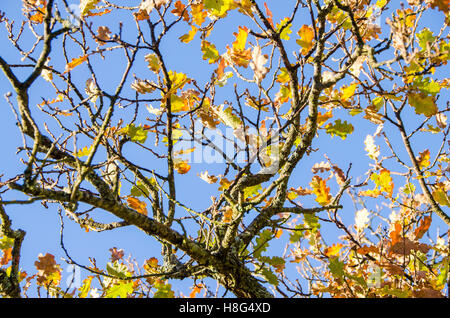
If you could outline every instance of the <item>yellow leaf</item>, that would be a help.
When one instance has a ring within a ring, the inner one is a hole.
[[[329,192],[330,188],[326,186],[326,180],[324,180],[318,176],[314,176],[310,184],[314,194],[317,196],[316,200],[320,205],[324,206],[330,203],[332,197]]]
[[[354,83],[350,85],[343,88],[342,91],[341,99],[344,101],[346,101],[351,98],[354,94],[357,86],[358,84],[356,83]]]
[[[179,36],[180,41],[184,43],[188,43],[192,41],[194,38],[198,30],[193,24],[191,27],[191,29],[188,33],[183,35],[180,38]]]
[[[191,7],[192,9],[191,13],[193,20],[193,22],[197,24],[200,27],[205,20],[208,14],[207,11],[204,10],[204,7],[202,3],[201,2],[197,4],[193,4]]]
[[[335,244],[333,244],[333,245],[326,248],[325,247],[324,253],[326,256],[331,257],[339,256],[339,253],[340,251],[343,247],[343,245],[339,243]]]
[[[249,32],[248,28],[244,26],[244,27],[239,26],[238,33],[232,33],[235,35],[236,39],[232,46],[235,51],[243,51],[245,48],[246,43],[248,34]]]
[[[417,162],[419,166],[420,169],[423,169],[427,167],[431,164],[430,159],[430,151],[427,149],[422,152],[419,153],[419,157],[417,158]]]
[[[308,25],[303,25],[300,29],[297,34],[300,36],[300,39],[295,42],[300,45],[302,48],[301,54],[306,55],[313,46],[314,34],[314,32],[312,28]]]

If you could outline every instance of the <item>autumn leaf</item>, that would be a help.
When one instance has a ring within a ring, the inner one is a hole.
[[[292,25],[290,22],[290,18],[287,17],[282,20],[276,26],[276,31],[279,32],[280,39],[285,40],[290,40],[290,36],[289,36],[292,32],[292,30],[290,29]]]
[[[196,295],[199,294],[204,287],[204,285],[202,284],[196,284],[192,287],[191,288],[192,290],[190,294],[189,293],[189,298],[196,298]]]
[[[107,44],[104,42],[110,40],[110,36],[111,32],[108,27],[104,26],[100,26],[97,31],[98,34],[96,38],[94,39],[101,45]]]
[[[266,15],[268,22],[272,25],[270,26],[274,27],[273,20],[273,14],[272,12],[268,7],[266,2],[264,2],[265,12],[266,10]]]
[[[191,168],[187,161],[177,158],[175,159],[174,160],[174,167],[176,171],[180,174],[186,174]]]
[[[201,46],[201,50],[203,54],[203,57],[201,57],[205,60],[208,60],[209,64],[211,64],[217,62],[220,56],[219,57],[219,53],[214,44],[211,43],[205,40],[203,40]]]
[[[79,6],[80,12],[82,16],[89,15],[91,10],[93,10],[97,7],[96,6],[100,0],[81,0]]]
[[[140,8],[140,10],[145,10],[149,15],[155,8],[157,9],[161,8],[161,6],[165,5],[170,1],[168,0],[145,0],[141,3]]]
[[[430,159],[430,151],[427,149],[422,152],[419,153],[419,157],[417,158],[417,162],[419,166],[420,169],[424,169],[428,167],[431,164]]]
[[[371,175],[370,179],[373,180],[377,187],[379,187],[380,191],[385,192],[391,197],[393,193],[393,190],[394,186],[392,178],[390,174],[390,171],[386,169],[382,169],[379,174],[375,173]]]
[[[242,126],[242,123],[240,119],[233,113],[233,109],[229,107],[225,108],[222,104],[221,106],[215,109],[215,112],[221,121],[221,122],[230,127],[234,129],[237,129]]]
[[[297,34],[299,35],[300,39],[296,40],[296,43],[302,47],[302,49],[301,54],[305,55],[309,52],[314,45],[313,43],[314,37],[314,32],[312,28],[308,25],[303,25],[300,29]]]
[[[264,78],[269,70],[268,68],[264,66],[267,62],[268,60],[268,56],[262,54],[260,46],[256,46],[253,48],[252,55],[252,60],[250,63],[250,67],[253,69],[254,73],[254,77],[257,82],[258,83],[262,83],[261,82]]]
[[[202,172],[198,175],[201,179],[210,184],[216,183],[218,179],[217,177],[213,175],[209,175],[208,171],[203,171],[205,172]]]
[[[341,119],[337,119],[332,125],[331,123],[325,126],[326,132],[332,136],[338,136],[342,138],[344,140],[346,139],[348,134],[350,134],[355,130],[352,124],[346,122],[348,121],[341,122]]]
[[[343,244],[337,243],[325,248],[324,250],[324,254],[329,257],[338,257],[339,255],[340,250],[344,247]]]
[[[62,73],[64,74],[71,71],[76,67],[80,65],[86,61],[88,56],[89,55],[83,55],[85,56],[80,56],[82,57],[72,59],[67,65],[66,63],[65,71]]]
[[[36,9],[36,13],[31,16],[29,18],[32,23],[40,24],[44,22],[44,20],[46,12],[46,7],[43,5],[37,8]]]
[[[2,250],[3,254],[1,259],[0,260],[0,266],[2,266],[7,265],[12,258],[12,247],[9,248],[3,249]]]
[[[147,216],[148,214],[146,206],[147,204],[144,202],[134,197],[130,196],[128,196],[127,199],[127,203],[130,208],[136,211],[141,214],[143,214]]]
[[[331,170],[331,166],[329,162],[325,162],[323,161],[319,163],[315,163],[311,169],[311,171],[313,174],[326,172]]]
[[[434,115],[438,112],[438,108],[437,107],[434,99],[433,96],[427,95],[423,93],[415,93],[411,92],[407,94],[408,98],[408,101],[411,106],[414,107],[416,113],[418,114],[422,114],[428,117],[430,117]]]
[[[113,262],[117,261],[123,258],[124,254],[124,250],[122,249],[118,249],[115,247],[112,248],[108,250],[111,252],[111,258],[110,256],[111,262]]]
[[[38,276],[37,280],[38,284],[45,286],[49,286],[50,285],[55,286],[59,285],[61,278],[61,271],[60,266],[56,263],[54,255],[47,253],[45,256],[39,253],[38,260],[34,264],[38,271]]]
[[[150,18],[146,10],[143,10],[141,9],[137,12],[133,13],[133,14],[137,21],[149,20],[148,19]]]
[[[324,206],[328,205],[331,201],[332,197],[329,192],[330,192],[330,188],[326,186],[326,180],[324,180],[320,177],[318,176],[314,176],[310,184],[311,189],[312,187],[312,191],[316,196],[316,200],[320,205]]]
[[[184,21],[189,22],[190,18],[189,19],[189,14],[187,13],[186,6],[179,0],[174,4],[175,8],[170,12],[172,13],[177,16],[178,16],[182,17]]]
[[[239,26],[238,29],[238,33],[233,33],[235,37],[235,41],[233,42],[232,47],[234,51],[241,51],[245,50],[245,48],[249,31],[247,27],[244,26],[244,27]]]
[[[323,114],[320,112],[318,112],[317,119],[317,124],[318,126],[322,126],[327,120],[333,117],[332,112],[331,110]]]
[[[179,37],[180,41],[184,43],[188,43],[192,41],[194,38],[198,30],[193,24],[191,27],[191,29],[188,33],[183,35]]]
[[[450,0],[429,0],[425,2],[428,3],[431,7],[432,9],[437,8],[441,11],[447,14],[449,13],[450,9]]]
[[[148,68],[154,72],[155,73],[159,73],[161,66],[159,59],[156,54],[152,53],[153,54],[148,54],[145,56],[145,60],[148,64]]]
[[[356,82],[352,84],[344,87],[343,86],[341,98],[343,101],[347,101],[353,97],[356,89],[358,85]]]
[[[88,276],[85,280],[84,278],[82,285],[78,288],[79,292],[78,297],[81,298],[87,298],[89,292],[91,288],[92,278],[93,280],[94,276]]]
[[[430,227],[432,219],[432,217],[430,216],[425,216],[421,221],[419,225],[414,231],[414,236],[416,240],[417,240],[421,239],[426,232],[427,232]]]
[[[196,25],[200,27],[202,25],[206,18],[208,14],[206,10],[204,10],[204,7],[201,1],[198,3],[192,4],[191,9],[191,13],[193,21]],[[194,28],[194,26],[191,27]]]

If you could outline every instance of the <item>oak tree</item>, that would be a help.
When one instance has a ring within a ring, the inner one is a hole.
[[[43,292],[53,297],[178,297],[188,295],[176,282],[191,279],[190,297],[219,297],[229,292],[238,297],[441,297],[448,293],[450,200],[447,114],[449,110],[450,4],[448,0],[409,1],[403,3],[387,0],[297,0],[272,1],[242,0],[80,0],[21,0],[0,12],[2,45],[10,49],[0,55],[4,101],[1,106],[3,120],[14,121],[23,144],[17,144],[17,174],[2,167],[0,185],[0,295],[8,298]],[[35,259],[21,250],[23,242],[39,239],[14,226],[14,210],[20,205],[45,209],[60,217],[60,248],[66,262],[82,269],[83,279],[79,287],[62,284],[63,261],[45,250]],[[76,238],[64,236],[64,224],[79,224],[80,236],[95,232],[110,232],[127,237],[122,230],[144,232],[159,248],[145,249],[147,257],[143,264],[126,257],[124,249],[111,246],[109,263],[98,265],[93,254],[88,260],[75,258],[64,242]],[[24,259],[35,263],[34,273],[21,269]],[[11,14],[9,8],[21,6],[21,16]]]

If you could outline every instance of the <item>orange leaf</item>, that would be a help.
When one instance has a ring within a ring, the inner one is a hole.
[[[428,230],[431,224],[432,219],[431,216],[427,216],[422,219],[419,225],[415,230],[414,233],[416,240],[418,240],[422,238],[423,236]]]
[[[94,12],[90,12],[86,15],[90,17],[95,16],[102,16],[102,15],[110,13],[113,10],[109,9],[107,9],[105,10],[100,12],[92,13]]]
[[[332,196],[329,194],[330,188],[326,186],[326,180],[324,180],[318,176],[314,176],[310,184],[311,188],[313,189],[313,193],[317,196],[316,200],[320,205],[324,206],[330,203]]]
[[[370,253],[379,253],[379,251],[377,247],[373,246],[368,246],[364,245],[356,250],[357,253],[362,255],[366,255]]]
[[[188,22],[189,22],[190,19],[186,9],[186,6],[179,0],[175,3],[175,10],[174,8],[171,12],[175,15],[178,16],[182,16],[185,21]]]
[[[189,298],[196,298],[196,296],[204,287],[204,285],[202,284],[197,284],[193,286],[192,291],[189,296]]]
[[[325,248],[324,252],[326,256],[331,257],[339,256],[339,253],[340,251],[343,247],[343,245],[339,243],[335,244],[333,244],[333,245],[326,248]]]
[[[147,216],[148,214],[146,206],[146,203],[134,197],[129,197],[131,196],[127,197],[127,202],[129,207],[135,210],[139,213],[143,214]]]
[[[397,221],[394,225],[394,229],[390,232],[389,236],[391,240],[391,246],[393,246],[397,243],[401,241],[402,237],[402,227],[400,223],[398,222]]]
[[[146,10],[142,10],[142,9],[137,12],[133,13],[133,14],[137,21],[148,20],[150,18]]]
[[[65,71],[62,73],[64,74],[71,71],[72,70],[77,66],[78,66],[87,60],[88,55],[83,55],[85,56],[80,56],[82,57],[72,59],[72,61],[67,64],[66,67]]]
[[[189,171],[191,167],[187,162],[187,161],[182,160],[177,158],[177,159],[174,160],[174,167],[176,171],[180,174],[185,174]]]
[[[1,259],[0,260],[0,265],[6,265],[12,258],[12,247],[8,248],[3,250],[3,255]]]
[[[207,11],[204,10],[204,7],[202,3],[201,2],[197,4],[193,4],[191,7],[192,9],[191,13],[193,18],[193,22],[199,26],[203,25],[202,24],[205,20],[208,14]]]
[[[273,14],[272,12],[268,7],[266,2],[264,2],[264,6],[266,11],[267,19],[271,25],[273,27],[274,27],[273,20]]]

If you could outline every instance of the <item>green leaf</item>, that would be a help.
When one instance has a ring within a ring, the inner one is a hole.
[[[220,58],[219,53],[214,44],[204,40],[201,45],[201,50],[203,54],[203,57],[201,57],[205,60],[208,60],[209,64],[215,63]]]
[[[107,289],[105,296],[108,298],[127,298],[127,296],[133,292],[133,282],[131,281],[120,281],[120,282],[114,285]]]
[[[115,263],[108,262],[106,266],[106,269],[109,275],[114,276],[120,278],[125,278],[130,276],[131,275],[128,270],[127,266],[123,264],[121,264],[117,261],[113,262]]]
[[[311,230],[309,231],[316,232],[321,226],[319,220],[317,216],[313,214],[304,214],[304,223],[307,228]]]
[[[345,140],[348,134],[350,134],[355,130],[352,124],[346,122],[348,121],[341,122],[340,118],[334,122],[334,124],[329,124],[325,126],[326,132],[332,136],[338,136]]]
[[[435,37],[434,37],[432,32],[427,28],[425,28],[419,33],[417,33],[417,37],[418,39],[419,45],[422,49],[422,51],[427,49],[427,44],[430,43],[430,44],[434,42],[435,41]]]
[[[121,134],[126,134],[132,141],[141,143],[145,143],[145,142],[147,138],[148,131],[146,130],[141,126],[137,126],[137,128],[134,124],[130,124],[123,128],[118,132]]]
[[[89,276],[83,281],[83,285],[79,288],[79,292],[80,292],[78,296],[80,298],[86,298],[90,289],[93,276]]]
[[[154,286],[157,290],[154,295],[154,298],[172,298],[174,297],[174,293],[171,288],[171,284],[167,283],[163,281],[158,281]]]
[[[0,239],[0,248],[1,250],[5,250],[10,248],[12,247],[14,243],[14,239],[10,238],[6,236],[2,236]]]
[[[292,231],[292,232],[289,237],[290,244],[291,243],[295,243],[299,241],[300,241],[300,239],[304,237],[304,231],[300,230],[304,228],[301,224],[295,226],[295,229],[299,230],[297,231]]]
[[[411,106],[414,107],[416,114],[422,114],[428,117],[435,115],[438,111],[437,107],[434,100],[433,96],[427,95],[423,93],[414,93],[412,92],[407,94],[408,98],[408,101]]]
[[[276,275],[268,268],[265,268],[265,266],[262,270],[262,274],[269,284],[276,286],[278,285],[278,279]]]
[[[263,231],[256,237],[255,242],[256,240],[256,245],[254,249],[254,257],[258,259],[259,258],[261,257],[261,253],[266,251],[268,246],[269,246],[268,242],[272,239],[273,235],[273,233],[269,230],[267,229]]]
[[[440,84],[429,78],[423,78],[421,75],[420,77],[416,77],[413,82],[413,85],[423,93],[427,95],[431,95],[434,96],[439,93],[441,88]]]
[[[247,187],[243,190],[244,198],[247,198],[255,196],[259,194],[259,190],[262,190],[262,187],[259,183],[258,185]]]
[[[343,278],[345,274],[344,269],[344,263],[340,261],[339,260],[337,257],[332,257],[330,258],[329,259],[329,265],[328,265],[330,272],[337,278],[343,279],[341,278]]]

